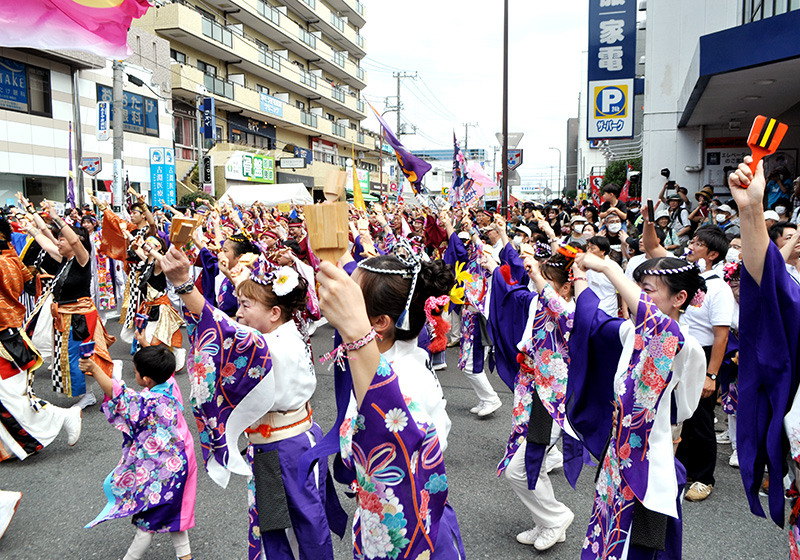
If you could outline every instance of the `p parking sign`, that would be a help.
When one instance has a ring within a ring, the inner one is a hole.
[[[632,107],[633,79],[616,81],[595,81],[589,83],[589,91],[591,95],[591,107],[587,135],[588,139],[626,138],[633,136],[633,112]]]

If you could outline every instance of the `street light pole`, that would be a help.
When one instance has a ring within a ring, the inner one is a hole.
[[[558,151],[559,157],[558,173],[557,180],[557,188],[558,198],[561,198],[561,165],[562,161],[561,158],[562,154],[560,149],[555,147],[550,147],[549,149]]]
[[[509,197],[508,186],[509,175],[508,160],[508,67],[509,55],[508,51],[509,37],[509,0],[504,0],[504,34],[503,57],[503,97],[502,134],[503,138],[502,153],[502,169],[501,212],[503,216],[507,215]]]

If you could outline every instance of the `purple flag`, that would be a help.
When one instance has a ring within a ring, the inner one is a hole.
[[[455,206],[462,200],[462,186],[467,178],[466,161],[464,154],[459,145],[454,131],[453,136],[454,145],[453,168],[453,183],[448,197],[450,206]]]
[[[413,155],[405,149],[386,122],[370,104],[370,106],[375,114],[384,131],[384,137],[387,142],[395,151],[398,163],[405,176],[413,186],[421,183],[423,177],[432,167],[429,163]]]
[[[72,147],[72,122],[69,123],[69,173],[68,179],[67,202],[70,207],[76,207],[76,202],[74,188],[73,166]]]

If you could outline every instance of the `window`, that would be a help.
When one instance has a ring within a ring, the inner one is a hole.
[[[52,117],[52,99],[50,77],[50,71],[45,69],[25,64],[0,57],[0,109],[16,111],[42,116]]]
[[[234,143],[268,150],[272,150],[276,149],[276,141],[271,138],[255,134],[235,128],[231,128],[231,142]]]
[[[270,94],[270,88],[266,86],[259,84],[256,85],[256,90],[260,93],[264,93],[268,95]]]
[[[216,66],[206,63],[202,61],[198,60],[197,68],[202,71],[207,75],[212,76],[216,76],[217,71]]]
[[[178,63],[185,64],[187,61],[185,53],[183,53],[174,49],[170,49],[170,58]]]
[[[301,110],[301,111],[305,111],[305,107],[306,107],[304,102],[297,100],[296,100],[295,104],[297,108]]]
[[[330,121],[335,122],[336,119],[334,115],[330,113],[326,113],[326,118]]]
[[[196,144],[197,138],[196,119],[187,115],[179,114],[174,114],[173,118],[174,128],[175,154],[177,159],[188,160],[192,161],[196,159]]]

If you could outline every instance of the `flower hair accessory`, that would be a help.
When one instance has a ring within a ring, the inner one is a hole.
[[[272,284],[273,292],[279,297],[287,295],[299,285],[299,275],[295,270],[286,266],[284,266],[275,271],[274,274]]]
[[[436,323],[433,314],[434,311],[440,312],[450,300],[449,293],[438,297],[430,296],[426,301],[424,307],[427,322],[433,337],[435,338],[436,334],[435,327]]]
[[[701,307],[706,295],[706,291],[698,290],[693,297],[690,303],[691,306],[696,307]]]
[[[741,263],[738,261],[734,262],[730,262],[725,264],[723,268],[724,272],[724,278],[726,282],[729,282],[740,270]]]

